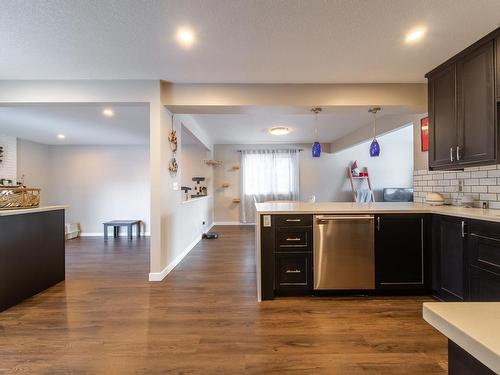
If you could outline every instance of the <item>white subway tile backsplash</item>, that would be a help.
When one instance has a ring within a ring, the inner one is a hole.
[[[481,178],[488,177],[488,171],[474,171],[476,172],[471,172],[471,177],[474,178]]]
[[[488,177],[500,177],[500,169],[496,169],[498,170],[493,170],[487,171],[488,175]]]
[[[479,179],[465,179],[464,181],[464,185],[479,185]]]
[[[496,185],[497,181],[497,179],[495,178],[483,178],[481,179],[480,180],[480,185]]]
[[[471,186],[472,190],[470,191],[477,193],[487,193],[488,191],[488,186]]]
[[[415,202],[425,202],[425,197],[428,192],[437,192],[442,194],[447,204],[459,204],[461,198],[464,194],[471,195],[476,202],[476,206],[480,206],[480,201],[497,202],[500,206],[500,164],[495,166],[475,167],[466,168],[462,171],[452,172],[454,171],[432,171],[420,170],[414,171],[414,197]],[[459,191],[459,180],[463,181],[461,192]]]
[[[483,193],[481,193],[480,196],[480,200],[491,201],[496,201],[497,198],[497,194]]]
[[[485,170],[492,170],[497,169],[497,166],[495,165],[491,165],[487,166],[483,166],[479,167],[479,169],[484,171]]]

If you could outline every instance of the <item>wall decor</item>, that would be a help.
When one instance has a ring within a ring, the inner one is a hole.
[[[429,117],[425,117],[420,120],[421,130],[421,150],[422,152],[430,150],[429,149]]]
[[[169,166],[168,168],[171,176],[173,177],[177,175],[178,168],[178,164],[175,157],[172,157],[169,162]]]
[[[169,131],[168,138],[172,152],[174,152],[175,153],[177,151],[178,143],[177,135],[175,130],[172,129]]]

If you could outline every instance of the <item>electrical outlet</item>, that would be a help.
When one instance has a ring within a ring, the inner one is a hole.
[[[462,179],[458,179],[458,190],[460,193],[463,192],[464,182],[464,180]]]

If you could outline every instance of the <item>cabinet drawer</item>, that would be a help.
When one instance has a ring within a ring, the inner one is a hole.
[[[471,265],[470,272],[470,294],[469,296],[471,301],[481,301],[485,302],[500,301],[500,275]]]
[[[287,251],[285,252],[296,251],[312,251],[312,228],[294,227],[289,227],[287,228],[278,228],[276,234],[277,232],[277,246],[276,251],[280,252]]]
[[[312,255],[308,253],[278,253],[276,256],[276,289],[285,289],[294,288],[309,289],[312,285]]]
[[[289,215],[280,215],[276,216],[276,225],[279,227],[302,226],[312,226],[312,215],[299,215],[291,214]]]
[[[496,273],[500,273],[500,240],[482,236],[475,234],[471,234],[469,238],[469,260],[470,264]]]

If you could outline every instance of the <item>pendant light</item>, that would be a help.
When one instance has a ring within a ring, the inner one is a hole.
[[[312,146],[312,158],[316,158],[320,157],[321,153],[321,145],[318,140],[318,113],[322,112],[322,107],[315,107],[310,110],[315,114],[315,141]]]
[[[373,107],[368,110],[369,112],[373,114],[373,138],[372,142],[370,146],[370,157],[378,157],[380,154],[380,146],[376,138],[376,113],[382,109],[379,107]]]

